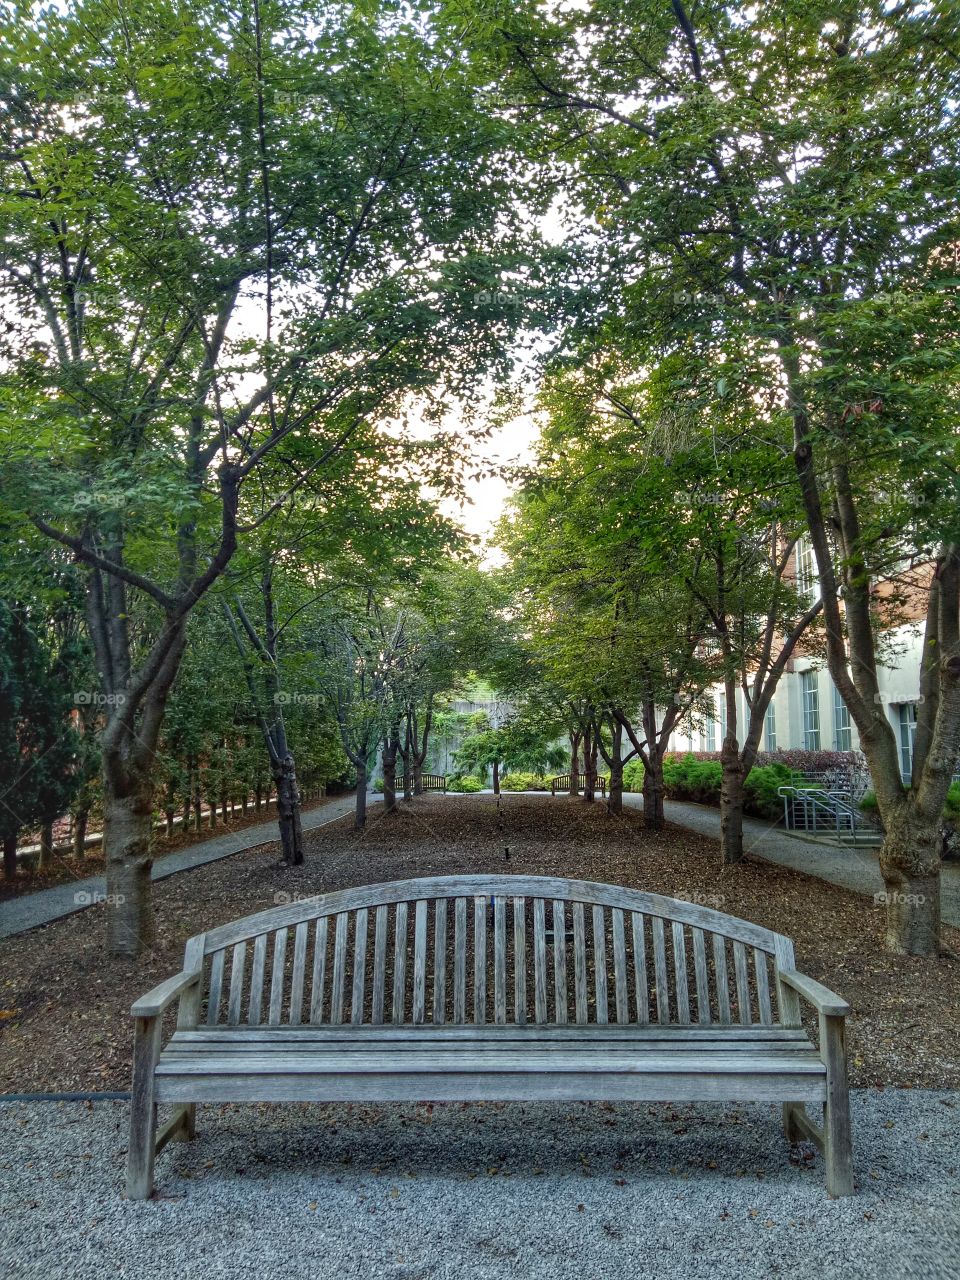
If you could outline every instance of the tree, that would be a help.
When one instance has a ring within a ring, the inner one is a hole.
[[[628,14],[605,2],[534,19],[520,9],[505,38],[506,89],[520,115],[542,121],[541,146],[549,147],[552,172],[561,158],[593,236],[600,230],[611,282],[581,328],[582,340],[597,349],[611,313],[636,362],[683,349],[706,334],[721,335],[730,361],[717,380],[717,394],[740,394],[740,366],[762,364],[792,438],[792,455],[820,580],[827,661],[831,675],[859,731],[886,832],[880,862],[887,889],[887,940],[891,950],[930,956],[939,943],[939,820],[960,747],[960,572],[958,563],[956,390],[959,364],[955,297],[956,218],[950,191],[960,158],[955,98],[958,15],[953,6],[893,7],[882,5],[736,8],[714,3],[634,6]],[[880,699],[875,659],[886,617],[873,584],[890,580],[897,592],[926,594],[926,641],[913,778],[901,779],[895,736]]]
[[[73,554],[86,571],[89,628],[107,717],[102,736],[109,951],[134,955],[151,937],[150,884],[153,769],[167,702],[184,653],[190,612],[223,575],[245,534],[274,518],[289,496],[344,453],[389,467],[405,440],[395,418],[413,395],[430,393],[434,409],[501,361],[514,317],[476,303],[477,285],[522,256],[509,203],[518,179],[495,155],[501,128],[476,102],[475,69],[450,28],[434,24],[429,3],[404,24],[376,11],[295,3],[246,9],[228,23],[217,6],[195,5],[187,26],[175,6],[135,4],[121,12],[97,0],[77,0],[10,29],[0,72],[10,89],[3,154],[2,271],[15,304],[2,342],[7,501],[12,511]],[[272,466],[285,483],[265,496],[259,480]],[[443,432],[443,466],[456,452],[456,438]]]

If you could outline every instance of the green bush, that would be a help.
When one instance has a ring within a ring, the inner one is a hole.
[[[744,802],[745,811],[756,816],[776,820],[783,815],[783,797],[778,794],[778,788],[785,785],[809,787],[813,784],[806,780],[803,774],[783,764],[771,764],[754,768],[746,780]]]
[[[549,781],[542,776],[533,773],[514,772],[503,775],[500,780],[501,790],[516,792],[549,790]]]
[[[447,785],[447,791],[454,793],[477,793],[483,790],[482,783],[474,777],[470,776],[457,776],[449,779]]]
[[[625,765],[623,771],[623,787],[625,791],[641,793],[643,787],[644,769],[643,762],[638,758],[634,758]]]
[[[664,761],[664,779],[667,795],[671,799],[711,805],[719,804],[722,767],[718,760],[699,760],[689,753],[682,757],[667,756]]]

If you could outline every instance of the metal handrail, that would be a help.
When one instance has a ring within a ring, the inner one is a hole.
[[[784,822],[788,830],[798,829],[795,821],[799,804],[802,818],[802,829],[815,831],[821,828],[817,818],[822,814],[831,821],[839,837],[842,826],[855,835],[859,824],[859,813],[851,804],[844,792],[813,787],[804,788],[793,785],[778,786],[778,794],[782,797],[784,805]]]

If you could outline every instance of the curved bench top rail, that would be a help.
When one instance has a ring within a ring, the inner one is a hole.
[[[793,941],[766,928],[695,903],[599,882],[588,882],[550,877],[488,874],[411,879],[358,886],[298,900],[222,925],[190,941],[196,946],[203,939],[203,954],[208,955],[233,944],[300,923],[359,909],[414,901],[486,896],[538,898],[611,907],[688,924],[776,955],[781,965],[793,965]]]

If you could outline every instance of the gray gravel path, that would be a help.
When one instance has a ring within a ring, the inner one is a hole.
[[[158,1199],[134,1204],[120,1198],[127,1108],[121,1103],[8,1103],[0,1106],[0,1268],[10,1280],[48,1280],[146,1276],[172,1280],[322,1280],[327,1277],[387,1277],[391,1280],[521,1277],[525,1280],[746,1280],[785,1277],[957,1280],[960,1273],[960,1093],[888,1090],[854,1094],[857,1196],[836,1202],[825,1197],[821,1159],[784,1143],[775,1106],[627,1105],[314,1106],[200,1108],[197,1141],[167,1148],[158,1161]]]
[[[98,876],[75,881],[15,898],[0,904],[0,938],[13,936],[98,904],[106,893],[106,877]],[[196,843],[160,857],[152,865],[151,879],[157,881],[278,839],[276,818]],[[338,819],[353,811],[356,802],[353,793],[318,804],[301,814],[303,830],[312,830]],[[367,801],[369,806],[383,797],[371,794]]]

